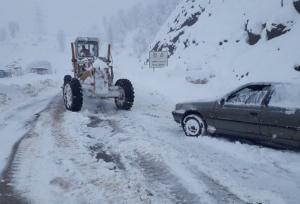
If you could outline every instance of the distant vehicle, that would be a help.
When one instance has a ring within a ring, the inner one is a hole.
[[[186,135],[195,137],[202,136],[206,134],[211,134],[222,135],[240,138],[245,138],[257,142],[274,146],[300,148],[300,86],[286,83],[252,83],[242,86],[218,100],[207,102],[202,102],[180,103],[176,105],[175,111],[173,111],[173,116],[176,122],[181,124]]]
[[[49,70],[49,69],[41,67],[34,67],[36,68],[31,68],[30,72],[33,73],[41,75],[45,75],[50,73]]]
[[[0,78],[5,78],[12,77],[12,71],[10,70],[0,70]]]
[[[50,62],[46,61],[35,61],[31,63],[28,67],[29,68],[27,68],[30,73],[33,73],[41,75],[51,74],[52,72],[52,67]]]

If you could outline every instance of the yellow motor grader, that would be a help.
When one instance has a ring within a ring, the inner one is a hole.
[[[87,95],[101,99],[114,98],[117,109],[128,110],[132,108],[134,101],[134,89],[131,82],[127,79],[118,79],[114,85],[114,75],[111,51],[111,45],[108,45],[107,57],[99,57],[99,38],[83,37],[78,37],[75,42],[71,42],[73,71],[74,75],[67,75],[64,77],[63,94],[64,103],[67,110],[77,112],[81,110],[83,102],[83,95]]]

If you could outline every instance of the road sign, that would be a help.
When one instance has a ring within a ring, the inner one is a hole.
[[[167,67],[168,65],[168,52],[166,51],[158,51],[160,52],[154,51],[150,51],[149,56],[149,64],[150,68],[156,69],[154,68],[160,68]]]

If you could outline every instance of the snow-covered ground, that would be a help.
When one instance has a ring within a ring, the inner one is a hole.
[[[169,67],[153,70],[144,65],[145,58],[139,59],[132,53],[133,47],[126,43],[128,49],[115,47],[114,64],[116,79],[127,78],[131,80],[135,89],[135,102],[132,111],[117,111],[113,100],[101,101],[96,99],[85,97],[82,111],[78,113],[66,112],[62,99],[61,87],[64,74],[71,73],[70,48],[58,53],[59,45],[53,36],[38,38],[31,36],[0,42],[1,68],[13,63],[24,68],[25,75],[0,80],[0,203],[18,204],[22,203],[43,204],[62,203],[66,204],[83,203],[230,203],[296,204],[300,201],[300,153],[291,151],[274,149],[232,141],[225,138],[208,136],[197,138],[189,138],[185,136],[180,126],[174,122],[171,113],[178,102],[220,97],[245,82],[267,80],[298,81],[300,76],[292,67],[298,63],[297,45],[299,41],[299,16],[289,2],[285,1],[282,8],[279,1],[267,0],[243,1],[239,4],[232,0],[201,1],[186,1],[181,2],[157,35],[154,45],[159,41],[172,41],[182,29],[168,33],[170,28],[175,29],[192,16],[200,9],[202,13],[195,25],[183,27],[184,32],[176,43],[177,49],[171,57]],[[268,41],[264,37],[254,46],[247,45],[244,24],[248,18],[252,32],[265,36],[267,27],[261,30],[260,24],[293,20],[292,30],[284,35]],[[52,65],[52,75],[39,75],[28,73],[28,68],[37,61],[47,61]],[[205,83],[190,83],[200,79],[208,79]],[[185,47],[186,38],[189,46]]]
[[[83,110],[79,113],[66,112],[60,94],[56,95],[59,91],[59,75],[51,75],[52,80],[56,82],[56,86],[47,81],[47,93],[27,98],[30,105],[7,111],[7,115],[16,115],[4,119],[8,125],[1,132],[1,138],[8,138],[12,141],[24,136],[19,144],[10,167],[13,173],[12,177],[6,177],[10,180],[1,182],[13,186],[14,194],[9,200],[19,199],[23,202],[38,203],[273,203],[298,203],[300,186],[300,155],[295,152],[275,150],[269,148],[229,141],[223,138],[206,137],[196,138],[187,138],[172,118],[171,113],[177,101],[216,96],[211,90],[218,90],[218,86],[202,86],[183,83],[173,91],[171,84],[180,83],[180,77],[162,77],[168,70],[142,70],[137,60],[123,55],[115,58],[117,78],[128,77],[133,81],[136,92],[136,100],[133,110],[129,112],[116,110],[113,101],[100,101],[90,98],[85,98]],[[6,146],[8,153],[13,142]],[[221,96],[224,90],[215,92]],[[36,84],[44,84],[40,80]],[[15,135],[12,139],[8,134]]]
[[[2,79],[0,82],[0,110],[1,114],[0,119],[0,125],[1,129],[0,136],[0,143],[5,145],[1,146],[0,168],[3,169],[6,163],[12,148],[16,141],[23,136],[27,129],[26,124],[30,122],[34,117],[34,115],[38,113],[45,108],[52,96],[56,95],[58,92],[58,87],[53,77],[40,77],[29,74],[25,76],[7,79]]]

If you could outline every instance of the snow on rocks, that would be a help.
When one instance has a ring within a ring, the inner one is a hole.
[[[293,3],[296,10],[300,13],[300,0],[293,0]]]
[[[237,83],[243,83],[254,81],[269,80],[267,81],[295,78],[295,73],[290,68],[299,57],[296,53],[298,49],[296,45],[299,44],[299,15],[295,15],[293,11],[293,1],[286,1],[282,6],[280,1],[268,0],[257,0],[251,1],[243,0],[238,3],[232,0],[226,1],[199,1],[184,1],[180,3],[157,35],[152,45],[153,50],[168,50],[170,55],[169,60],[169,66],[184,70],[192,64],[196,64],[204,69],[209,70],[214,67],[216,78],[222,81],[241,81]],[[184,24],[184,22],[193,22],[189,24]],[[251,71],[250,75],[244,75]],[[232,73],[233,68],[236,73]],[[235,77],[237,73],[240,77]],[[196,20],[188,21],[195,18]]]

